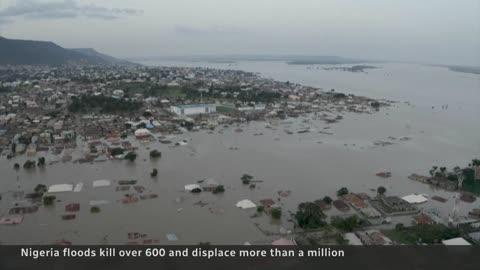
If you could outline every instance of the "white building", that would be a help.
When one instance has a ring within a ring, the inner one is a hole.
[[[123,98],[124,94],[124,91],[122,90],[114,90],[113,92],[113,96],[111,97],[118,98]]]
[[[464,239],[465,238],[459,237],[457,238],[456,238],[445,240],[442,241],[442,244],[448,246],[467,246],[472,245]]]
[[[216,112],[216,105],[214,104],[192,104],[188,105],[184,105],[172,106],[170,108],[172,112],[180,116],[189,115],[202,114],[206,114]]]

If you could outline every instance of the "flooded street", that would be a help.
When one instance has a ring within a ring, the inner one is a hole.
[[[260,72],[262,76],[348,93],[392,100],[398,102],[373,114],[346,113],[339,123],[327,124],[311,115],[271,123],[253,122],[225,127],[219,126],[212,132],[204,130],[177,135],[170,139],[175,142],[185,139],[189,143],[184,146],[165,145],[158,142],[145,143],[129,138],[138,149],[138,156],[134,164],[124,160],[109,160],[92,164],[58,163],[30,171],[13,169],[14,163],[21,164],[30,157],[23,156],[8,160],[2,156],[0,162],[0,195],[0,217],[20,201],[12,197],[14,191],[32,192],[37,184],[71,184],[84,183],[82,191],[54,194],[61,201],[52,207],[41,207],[37,213],[24,215],[23,223],[16,226],[0,226],[0,244],[50,244],[65,238],[75,244],[126,244],[129,231],[143,233],[160,244],[196,244],[200,242],[210,242],[216,244],[236,244],[261,242],[270,239],[261,230],[278,233],[281,228],[293,229],[287,211],[295,212],[299,202],[318,200],[327,195],[333,197],[339,188],[346,187],[352,192],[364,192],[374,197],[378,186],[386,186],[387,194],[403,196],[413,193],[422,193],[449,198],[446,204],[431,200],[418,206],[425,209],[438,208],[444,218],[453,210],[454,193],[438,190],[406,178],[413,173],[426,175],[432,166],[465,166],[471,159],[480,157],[480,127],[478,123],[480,92],[480,75],[451,72],[445,68],[423,66],[410,64],[378,64],[381,68],[362,73],[309,69],[301,65],[294,66],[279,62],[241,62],[232,65],[201,63],[163,62],[154,64],[204,66]],[[281,222],[274,223],[268,215],[251,218],[256,209],[243,210],[234,206],[240,200],[249,199],[256,203],[265,198],[279,199],[284,213]],[[127,204],[120,203],[125,193],[116,191],[117,181],[134,179],[150,193],[158,194],[158,198]],[[213,194],[205,192],[194,194],[184,191],[184,186],[211,177],[227,188],[225,194]],[[60,219],[65,212],[64,206],[70,203],[80,203],[81,207],[75,220],[67,221]],[[240,178],[245,172],[260,181],[254,190],[242,184]],[[89,201],[107,200],[99,213],[90,213]],[[460,202],[459,212],[465,214],[471,209],[480,207],[480,199],[471,204]],[[108,187],[92,188],[92,182],[99,179],[109,179],[114,182]],[[163,156],[157,160],[150,160],[149,152],[154,149],[161,151]],[[384,179],[374,175],[381,171],[392,171],[392,178]],[[168,242],[166,234],[176,234],[178,241]],[[279,197],[278,191],[292,191],[289,197]],[[384,146],[375,145],[373,141],[387,141],[393,144]],[[158,168],[158,175],[155,179],[149,175],[153,168]],[[85,146],[85,142],[80,142],[77,155]],[[296,133],[309,127],[310,133]],[[55,158],[47,155],[47,163]],[[209,203],[202,207],[196,202]],[[440,109],[447,103],[449,109]],[[284,130],[289,130],[294,133],[289,135]]]

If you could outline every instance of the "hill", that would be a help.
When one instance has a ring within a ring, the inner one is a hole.
[[[131,63],[125,60],[119,59],[116,58],[99,52],[92,48],[75,48],[71,49],[68,50],[70,50],[87,56],[99,58],[107,63],[112,64],[131,64]]]
[[[110,64],[122,62],[122,61],[106,55],[99,53],[92,49],[66,49],[52,42],[44,41],[22,40],[17,40],[0,37],[0,65],[10,64],[13,65],[55,65],[72,63],[95,64]]]

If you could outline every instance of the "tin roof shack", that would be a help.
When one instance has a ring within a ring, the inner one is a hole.
[[[334,207],[343,212],[346,212],[350,210],[350,207],[345,201],[341,200],[337,200],[333,201],[333,203]]]
[[[419,224],[434,224],[435,222],[430,216],[424,213],[422,213],[413,217],[413,223],[414,225]]]
[[[369,206],[364,202],[365,201],[358,196],[358,195],[351,193],[343,196],[344,199],[352,206],[356,209],[365,208],[366,208]]]
[[[211,178],[204,180],[203,189],[203,191],[212,192],[219,186],[219,183],[215,180]]]
[[[360,239],[364,245],[388,245],[392,244],[392,241],[382,233],[378,230],[369,230],[365,231],[359,231],[355,233]]]
[[[325,211],[331,209],[331,204],[329,204],[323,200],[321,199],[317,200],[315,200],[314,203],[318,206],[319,206],[321,210]]]
[[[359,212],[368,219],[370,220],[373,219],[380,219],[382,216],[382,214],[374,208],[370,207],[366,207],[366,208],[359,209]]]
[[[263,199],[259,201],[262,206],[266,209],[270,209],[271,208],[275,205],[275,201],[274,203],[273,199]]]
[[[383,214],[388,216],[405,215],[417,214],[419,211],[417,208],[404,200],[396,196],[392,196],[388,197],[384,196],[378,196],[377,199],[370,201],[370,204]]]
[[[347,240],[347,241],[349,245],[353,245],[362,246],[363,244],[361,240],[353,233],[347,233],[344,235],[344,239]]]
[[[471,209],[473,210],[468,213],[469,217],[479,220],[480,220],[480,208],[475,208],[477,209]]]

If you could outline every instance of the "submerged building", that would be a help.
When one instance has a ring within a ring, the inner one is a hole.
[[[216,112],[216,105],[214,104],[191,104],[187,105],[183,105],[171,106],[170,108],[172,112],[179,116],[191,115],[200,114],[206,114]]]

